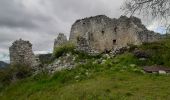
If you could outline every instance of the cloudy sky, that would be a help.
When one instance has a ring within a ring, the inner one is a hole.
[[[80,19],[86,17],[104,14],[112,18],[116,18],[123,14],[123,13],[120,9],[120,7],[123,3],[124,0],[0,0],[0,60],[7,61],[9,59],[7,55],[9,54],[8,51],[9,46],[11,46],[12,42],[20,38],[24,39],[25,40],[29,40],[33,45],[33,49],[35,53],[44,52],[51,52],[52,50],[54,38],[56,38],[59,32],[65,33],[68,38],[70,31],[71,25],[78,19]],[[152,22],[148,23],[144,22],[148,27],[148,28],[153,30],[155,26],[157,23]]]

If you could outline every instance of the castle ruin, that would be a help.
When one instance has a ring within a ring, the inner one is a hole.
[[[144,42],[152,42],[156,41],[160,38],[160,34],[147,30],[147,29],[141,22],[141,20],[135,17],[131,17],[129,18],[125,16],[121,16],[120,18],[116,19],[112,19],[104,15],[100,15],[92,17],[91,17],[79,20],[76,21],[72,26],[69,39],[68,41],[67,38],[63,33],[59,33],[58,37],[55,40],[54,44],[54,48],[56,48],[63,45],[68,42],[70,42],[76,45],[76,50],[78,50],[86,52],[92,54],[107,52],[113,52],[132,44],[135,45],[139,45],[143,43]],[[11,65],[19,64],[26,65],[33,67],[37,67],[39,64],[39,59],[37,59],[33,53],[32,49],[32,45],[29,41],[25,41],[21,39],[16,41],[15,41],[11,47],[9,48],[10,54],[10,59]]]
[[[87,52],[94,53],[91,51],[96,51],[101,53],[104,52],[113,50],[113,49],[125,47],[130,44],[138,45],[143,43],[144,42],[152,42],[158,40],[160,36],[152,31],[147,30],[147,29],[141,22],[141,20],[135,17],[131,17],[129,18],[125,16],[121,16],[120,18],[116,19],[112,19],[104,15],[100,15],[96,16],[83,19],[78,20],[73,24],[71,29],[70,36],[69,40],[73,43],[77,45],[78,50],[81,50]]]

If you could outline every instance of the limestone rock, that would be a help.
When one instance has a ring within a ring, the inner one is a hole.
[[[160,70],[159,69],[159,74],[166,74],[166,71]]]
[[[76,44],[78,48],[86,52],[93,51],[100,52],[108,52],[114,49],[119,48],[125,47],[129,44],[131,44],[138,45],[143,43],[144,42],[151,42],[155,41],[159,39],[159,34],[157,34],[151,31],[147,30],[147,29],[141,22],[141,20],[135,17],[131,17],[129,18],[125,16],[122,16],[118,19],[112,19],[104,15],[99,15],[97,16],[91,17],[79,20],[76,21],[72,26],[69,39],[72,43]]]
[[[53,73],[57,71],[60,71],[64,69],[71,69],[75,67],[76,65],[75,60],[75,56],[74,55],[67,53],[69,54],[64,55],[61,57],[60,57],[54,61],[54,62],[47,66],[47,69],[49,73]]]

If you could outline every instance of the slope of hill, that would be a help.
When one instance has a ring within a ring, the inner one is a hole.
[[[0,61],[0,68],[3,68],[8,66],[9,64],[6,63],[2,61]]]
[[[170,66],[170,39],[168,38],[166,39],[152,43],[145,43],[140,46],[132,46],[129,50],[122,54],[118,55],[115,57],[110,57],[103,59],[102,63],[98,63],[99,58],[94,57],[84,58],[87,62],[86,63],[77,65],[76,68],[70,70],[70,69],[57,72],[52,75],[50,75],[44,72],[37,75],[26,78],[15,82],[5,87],[1,87],[0,94],[0,98],[3,100],[14,100],[12,99],[23,100],[27,99],[30,100],[89,100],[170,100],[170,78],[168,74],[163,75],[157,74],[152,74],[146,73],[142,70],[143,66],[150,65],[155,65]],[[135,52],[136,50],[142,52],[141,54]]]

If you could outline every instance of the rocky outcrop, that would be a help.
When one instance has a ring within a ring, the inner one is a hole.
[[[60,57],[54,61],[53,60],[53,64],[52,62],[51,64],[47,66],[47,69],[49,73],[53,73],[57,71],[60,71],[64,69],[71,69],[75,67],[77,65],[75,61],[76,57],[77,56],[70,54],[72,53],[68,53]]]
[[[15,41],[9,49],[10,53],[10,61],[11,65],[18,65],[16,64],[29,66],[33,68],[34,68],[38,67],[40,63],[39,64],[39,59],[35,57],[35,56],[32,50],[32,45],[29,41],[25,41],[21,39],[16,41]]]
[[[159,39],[159,34],[157,34],[151,31],[147,30],[147,29],[141,22],[141,20],[135,17],[131,17],[129,18],[125,16],[122,16],[118,19],[112,19],[104,15],[99,15],[97,16],[91,17],[79,20],[76,21],[72,26],[69,40],[73,43],[77,45],[77,47],[83,51],[88,52],[93,50],[101,53],[102,52],[106,52],[114,50],[117,48],[120,48],[125,47],[130,44],[138,45],[143,43],[144,42],[151,42],[155,41]]]
[[[59,33],[58,37],[55,39],[54,44],[54,49],[60,46],[65,44],[66,42],[67,44],[67,40],[68,42],[66,35],[65,37],[64,33]]]

